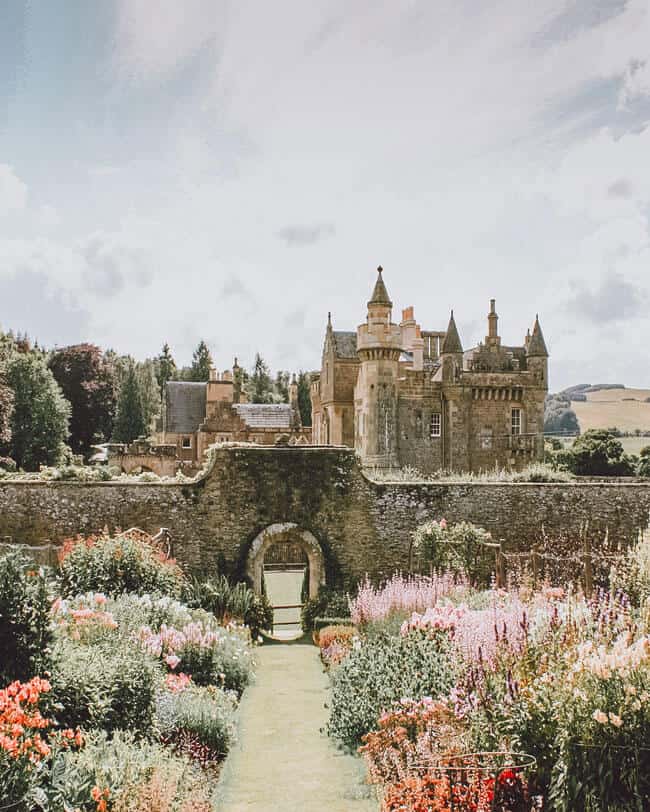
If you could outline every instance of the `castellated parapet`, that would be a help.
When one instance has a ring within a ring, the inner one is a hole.
[[[521,346],[505,346],[499,334],[495,299],[490,302],[486,340],[465,352],[452,311],[446,331],[423,330],[416,320],[413,307],[404,308],[400,325],[392,322],[392,303],[380,269],[367,309],[366,321],[354,331],[334,331],[330,315],[326,330],[320,374],[315,375],[311,388],[314,444],[354,446],[366,467],[388,468],[414,466],[426,474],[437,471],[476,472],[497,468],[520,469],[543,456],[543,424],[544,402],[548,389],[548,353],[538,317]]]

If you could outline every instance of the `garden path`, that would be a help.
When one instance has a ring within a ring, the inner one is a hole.
[[[319,660],[317,648],[309,645],[263,645],[256,650],[257,665],[255,682],[245,692],[239,711],[239,740],[228,756],[221,782],[221,810],[227,812],[378,812],[375,789],[364,784],[362,762],[337,750],[321,729],[326,725],[328,711],[323,705],[329,698],[328,679]]]

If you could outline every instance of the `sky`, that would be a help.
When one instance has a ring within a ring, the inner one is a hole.
[[[231,366],[234,355],[248,367],[259,350],[273,369],[318,369],[328,310],[336,329],[354,329],[363,321],[379,263],[399,321],[401,308],[412,305],[422,329],[445,330],[452,307],[465,348],[486,335],[489,298],[496,298],[503,343],[519,345],[538,312],[550,353],[550,387],[612,382],[650,388],[650,0],[319,0],[235,1],[221,0],[4,0],[0,5],[0,327],[26,333],[48,346],[88,341],[142,358],[156,355],[167,341],[179,364],[188,363],[199,339],[206,339],[218,369]]]

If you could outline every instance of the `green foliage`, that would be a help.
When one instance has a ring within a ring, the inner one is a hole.
[[[565,435],[572,435],[579,434],[579,425],[576,413],[571,407],[571,401],[569,396],[564,392],[554,394],[549,394],[546,398],[545,402],[544,423],[544,432]]]
[[[430,636],[419,632],[397,637],[382,635],[367,641],[359,648],[354,648],[350,654],[332,674],[332,688],[331,713],[328,725],[328,734],[350,748],[356,747],[364,734],[376,728],[379,717],[383,711],[391,708],[403,698],[439,697],[447,694],[454,682],[454,673],[447,640],[442,635]]]
[[[639,460],[637,472],[638,476],[650,478],[650,446],[644,446],[639,453]]]
[[[27,559],[16,553],[11,553],[0,560],[0,687],[16,680],[25,681],[36,675],[42,676],[49,668],[52,636],[49,612],[51,600],[48,591],[46,578],[41,570],[36,570]]]
[[[557,453],[558,462],[574,474],[584,476],[634,476],[636,472],[633,458],[624,453],[623,446],[611,430],[595,429],[590,429],[575,440],[572,447]]]
[[[156,705],[156,719],[157,727],[163,739],[176,746],[187,736],[191,737],[192,744],[197,743],[209,750],[211,759],[219,759],[225,756],[234,737],[234,716],[236,705],[236,696],[213,686],[209,687],[191,686],[176,693],[164,692],[159,695]]]
[[[121,383],[117,403],[117,411],[113,431],[113,440],[122,443],[129,443],[146,433],[147,428],[139,383],[135,364],[131,362]]]
[[[308,633],[314,630],[316,617],[325,617],[350,618],[348,595],[343,591],[321,584],[317,598],[306,600],[301,611],[301,622],[303,630]]]
[[[254,369],[247,382],[247,392],[250,403],[274,403],[274,393],[273,384],[268,366],[259,353],[257,353],[255,359]]]
[[[495,551],[492,542],[491,533],[467,521],[449,525],[444,519],[439,522],[435,521],[428,521],[417,528],[414,535],[414,546],[420,553],[425,563],[438,572],[450,571],[465,574],[473,586],[487,586],[494,571],[495,563]]]
[[[144,433],[148,435],[155,427],[155,423],[160,414],[161,408],[161,400],[154,362],[150,360],[136,363],[136,376],[141,399],[143,419],[145,427]]]
[[[311,384],[310,374],[307,372],[300,371],[297,379],[298,387],[298,402],[301,418],[302,425],[309,428],[312,424],[312,417],[311,394],[310,390]]]
[[[83,812],[96,812],[97,806],[91,795],[92,787],[110,788],[111,812],[141,812],[146,809],[162,812],[211,808],[211,791],[200,768],[177,756],[160,744],[139,740],[132,733],[116,731],[112,737],[101,731],[89,735],[85,746],[78,752],[63,751],[55,754],[50,780],[44,792],[44,801],[39,807],[55,812],[74,809]],[[171,797],[169,806],[154,805],[150,793],[147,797],[147,787],[158,787],[158,797]]]
[[[271,630],[273,626],[273,609],[266,595],[261,596],[255,595],[244,617],[244,623],[249,628],[252,640],[257,641],[262,630],[267,631]]]
[[[161,353],[155,360],[156,372],[156,376],[161,398],[163,395],[167,381],[175,379],[177,374],[177,368],[168,343],[164,343]]]
[[[92,645],[84,645],[61,637],[54,646],[52,684],[54,697],[59,704],[56,720],[64,727],[102,729],[108,732],[116,730],[128,730],[140,736],[148,736],[153,722],[155,696],[163,675],[156,662],[129,641],[121,641],[117,636],[111,640],[104,640]]]
[[[113,537],[105,536],[68,542],[64,548],[60,568],[60,586],[62,595],[66,596],[95,591],[110,595],[132,592],[143,594],[149,592],[177,596],[181,594],[185,581],[181,571],[173,561],[166,559],[148,544],[133,537],[124,535]]]
[[[14,353],[8,362],[6,380],[14,395],[13,412],[11,418],[11,444],[5,447],[18,466],[27,470],[36,471],[40,465],[54,465],[64,456],[70,413],[70,405],[65,399],[54,377],[39,353]]]
[[[110,439],[116,403],[116,378],[114,365],[103,353],[99,347],[91,344],[81,344],[55,350],[50,357],[49,366],[65,397],[71,405],[70,432],[70,444],[74,452],[89,457],[93,444]]]
[[[189,606],[201,608],[213,614],[219,622],[226,622],[233,618],[243,621],[253,602],[254,593],[246,584],[242,582],[232,586],[224,574],[202,580],[194,579],[187,591],[187,601]]]
[[[274,386],[274,391],[278,401],[284,403],[289,403],[289,397],[290,373],[286,371],[277,371]]]
[[[210,371],[213,365],[211,354],[205,341],[201,340],[193,354],[193,358],[190,373],[190,380],[198,382],[208,381],[210,376]]]

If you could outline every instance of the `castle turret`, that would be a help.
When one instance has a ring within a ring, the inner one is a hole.
[[[536,315],[534,326],[526,347],[527,361],[528,368],[536,377],[541,385],[547,388],[548,382],[548,359],[549,355],[539,321],[539,317]]]
[[[401,328],[391,322],[392,303],[383,280],[383,270],[380,265],[377,270],[378,276],[369,302],[366,323],[359,326],[357,332],[357,351],[361,364],[355,392],[356,444],[365,465],[373,467],[392,467],[397,465],[397,385],[399,374],[399,360],[402,350]]]
[[[463,364],[463,349],[452,310],[450,315],[450,319],[446,334],[442,344],[441,352],[442,376],[444,382],[456,382],[460,380]]]

